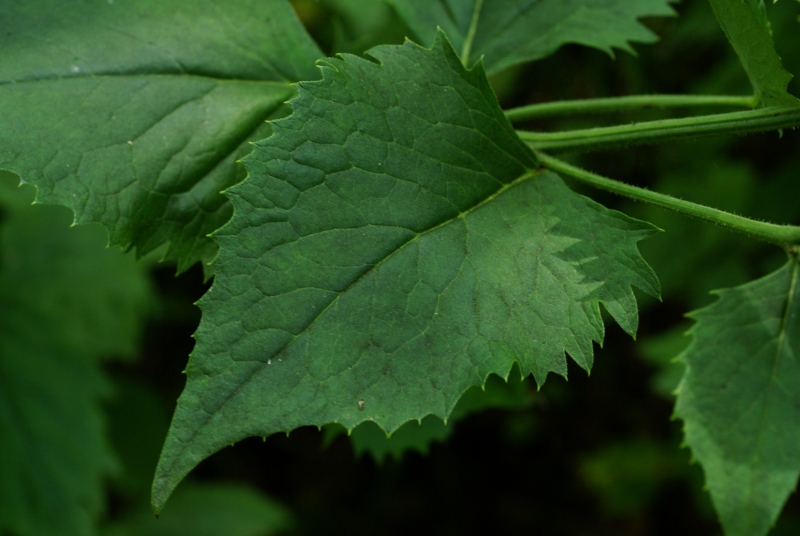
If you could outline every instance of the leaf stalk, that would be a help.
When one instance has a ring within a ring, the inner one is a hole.
[[[540,151],[534,151],[540,163],[550,170],[562,173],[594,187],[636,200],[646,202],[713,223],[789,250],[795,244],[800,243],[800,227],[762,222],[713,208],[614,180],[580,168],[558,159]]]
[[[745,111],[652,121],[613,126],[549,133],[517,131],[519,136],[535,150],[557,151],[574,150],[584,151],[605,149],[618,146],[668,141],[710,135],[732,133],[748,133],[794,127],[800,126],[800,106],[763,108]]]
[[[708,106],[732,107],[752,109],[758,105],[758,97],[754,95],[743,96],[723,95],[677,95],[657,94],[655,95],[638,95],[618,97],[557,101],[528,105],[511,109],[505,111],[505,115],[512,123],[527,120],[562,115],[592,114],[601,113],[612,113],[653,108],[686,108]]]
[[[473,12],[473,14],[469,29],[462,47],[461,55],[462,63],[465,68],[469,68],[469,63],[471,52],[471,48],[475,38],[483,2],[483,0],[476,0]]]

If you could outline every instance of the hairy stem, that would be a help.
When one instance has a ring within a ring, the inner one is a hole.
[[[761,222],[709,207],[610,179],[577,167],[541,152],[537,150],[536,155],[540,162],[547,168],[564,174],[595,187],[637,200],[648,202],[678,212],[699,218],[751,236],[760,240],[780,246],[785,249],[800,242],[800,227]]]
[[[718,134],[735,133],[746,133],[800,126],[800,106],[764,108],[739,112],[726,113],[635,123],[623,125],[549,133],[518,131],[519,136],[535,150],[559,151],[568,150],[597,150],[618,146],[665,141]]]
[[[461,55],[462,63],[465,68],[469,68],[469,62],[472,44],[476,35],[478,23],[480,17],[480,13],[482,8],[483,0],[477,0],[474,7],[472,19],[462,48]]]
[[[704,106],[718,106],[739,107],[751,109],[757,107],[758,101],[757,96],[701,95],[634,95],[636,96],[559,101],[523,106],[505,111],[506,117],[512,122],[522,121],[537,118],[558,115],[567,115],[601,113],[610,113],[651,108],[682,108]]]

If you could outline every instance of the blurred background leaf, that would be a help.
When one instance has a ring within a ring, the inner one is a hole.
[[[352,430],[349,439],[357,456],[369,453],[379,464],[389,457],[399,461],[406,452],[416,452],[422,454],[427,454],[432,443],[445,441],[452,435],[456,423],[464,419],[473,413],[490,409],[523,410],[533,405],[535,398],[531,379],[521,378],[518,366],[515,365],[506,381],[496,375],[490,375],[483,389],[476,387],[470,388],[459,400],[446,423],[436,416],[428,415],[420,421],[409,421],[388,437],[380,427],[369,421],[362,423]],[[324,443],[329,444],[337,437],[347,431],[340,425],[329,425],[324,427],[325,431]]]
[[[269,536],[283,532],[292,526],[292,518],[286,508],[256,491],[240,484],[216,483],[212,485],[195,485],[185,486],[173,496],[168,506],[157,519],[148,508],[124,521],[119,522],[102,532],[107,536],[220,536]]]
[[[101,401],[113,391],[99,364],[100,358],[134,356],[144,320],[154,301],[145,264],[137,264],[132,257],[106,248],[107,234],[100,226],[69,227],[72,218],[68,208],[49,206],[32,206],[33,187],[17,188],[17,177],[6,173],[0,176],[0,375],[0,489],[0,532],[15,535],[92,535],[105,503],[103,479],[117,467],[106,434]]]

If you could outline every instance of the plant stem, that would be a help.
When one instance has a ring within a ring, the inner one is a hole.
[[[664,141],[709,135],[732,133],[746,133],[800,126],[800,106],[764,108],[753,110],[645,122],[614,126],[549,133],[518,131],[520,137],[536,150],[546,150],[555,151],[572,149],[595,150],[617,146]]]
[[[461,55],[462,63],[465,68],[469,68],[469,62],[471,51],[471,47],[475,37],[482,7],[483,0],[476,0],[473,12],[471,23],[463,45]]]
[[[558,101],[524,106],[505,111],[506,117],[512,122],[557,115],[603,113],[609,113],[648,108],[662,108],[712,106],[720,106],[741,107],[751,109],[756,107],[758,103],[758,96],[700,95],[636,95],[621,97]]]
[[[582,169],[550,156],[537,150],[536,156],[546,168],[562,173],[595,187],[637,200],[648,202],[668,209],[705,220],[751,236],[760,240],[780,246],[785,249],[800,242],[800,227],[796,226],[780,225],[758,221],[709,207],[610,179]]]

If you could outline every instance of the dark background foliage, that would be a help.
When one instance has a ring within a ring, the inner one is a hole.
[[[704,223],[572,185],[600,202],[665,229],[640,247],[662,281],[663,303],[641,296],[641,322],[637,342],[609,323],[604,348],[598,349],[591,376],[571,365],[568,381],[552,375],[540,391],[529,381],[533,405],[518,411],[486,410],[459,422],[448,441],[432,445],[427,456],[414,452],[378,463],[368,455],[357,456],[343,434],[326,445],[320,430],[303,428],[287,436],[245,440],[205,460],[189,477],[195,483],[243,482],[284,504],[294,517],[293,534],[402,534],[411,531],[469,534],[494,526],[497,533],[618,536],[720,533],[698,466],[690,464],[690,451],[681,448],[681,422],[672,421],[673,390],[680,376],[680,366],[671,362],[688,341],[682,334],[691,324],[683,315],[714,300],[709,290],[737,285],[767,273],[783,261],[783,252]],[[705,1],[690,0],[678,6],[679,18],[646,21],[663,39],[657,46],[637,46],[638,58],[620,52],[615,59],[592,49],[569,45],[547,60],[497,75],[492,81],[504,107],[554,100],[652,93],[749,93],[747,80]],[[147,508],[149,484],[175,402],[183,386],[182,370],[194,343],[191,337],[200,317],[193,304],[208,288],[199,265],[174,278],[175,266],[157,266],[151,273],[158,292],[158,311],[148,323],[138,358],[108,364],[115,394],[105,404],[108,428],[121,468],[108,483],[108,507],[104,522],[110,526]],[[776,133],[697,140],[603,152],[574,157],[581,165],[621,180],[765,220],[800,225],[800,191],[797,131]],[[359,52],[388,39],[400,43],[406,31],[390,12],[357,1],[295,1],[300,16],[327,52]],[[789,71],[800,74],[799,4],[785,0],[769,8],[778,49]],[[602,116],[544,121],[524,127],[557,129],[662,117],[662,112],[648,111],[628,116]],[[773,534],[796,534],[800,527],[800,498],[793,496]],[[789,90],[800,95],[796,80]],[[161,517],[170,516],[169,503]]]

